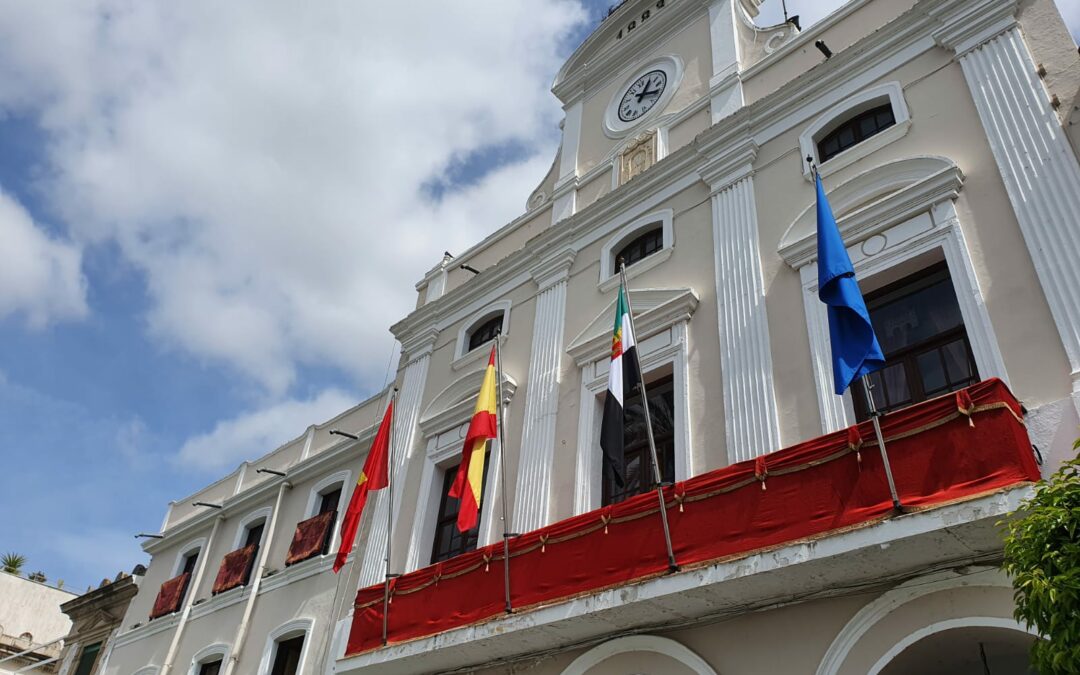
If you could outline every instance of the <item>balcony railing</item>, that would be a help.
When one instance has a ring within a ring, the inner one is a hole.
[[[895,516],[872,426],[868,422],[745,462],[694,477],[666,489],[666,506],[676,558],[682,571],[863,527]],[[882,423],[896,484],[905,512],[919,511],[974,498],[1038,480],[1039,473],[1021,416],[1021,406],[999,380],[992,380],[886,415]],[[518,536],[510,543],[511,596],[515,613],[669,573],[656,495],[646,494]],[[502,543],[480,549],[392,580],[388,619],[388,643],[400,643],[487,620],[504,613]],[[383,585],[359,590],[346,655],[353,656],[382,646]]]

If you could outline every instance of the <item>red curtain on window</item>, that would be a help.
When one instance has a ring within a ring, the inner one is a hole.
[[[320,554],[324,549],[336,516],[336,511],[328,511],[298,523],[285,562],[286,566],[292,565]]]
[[[870,422],[681,482],[665,491],[675,555],[683,569],[881,520],[891,515],[893,506]],[[981,495],[1040,478],[1018,405],[1001,381],[992,380],[885,416],[883,426],[896,484],[906,510],[916,510]],[[667,573],[667,562],[655,493],[649,493],[515,537],[510,546],[513,605],[517,610]],[[389,610],[389,642],[399,642],[430,635],[497,616],[504,611],[502,542],[396,578]],[[346,654],[355,654],[381,646],[383,587],[379,585],[359,590]]]
[[[258,544],[251,544],[227,554],[223,559],[212,589],[212,594],[217,594],[247,583],[254,561],[255,556],[258,549]]]
[[[189,573],[185,572],[163,583],[156,598],[149,618],[152,620],[179,610],[190,577]]]

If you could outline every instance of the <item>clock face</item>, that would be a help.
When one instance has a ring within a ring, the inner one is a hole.
[[[623,96],[618,107],[618,119],[624,122],[631,122],[640,118],[653,108],[663,93],[667,84],[667,74],[661,70],[653,70],[642,75],[634,81]]]

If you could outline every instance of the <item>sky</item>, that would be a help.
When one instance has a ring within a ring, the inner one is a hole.
[[[78,592],[147,560],[133,534],[158,531],[169,500],[179,499],[380,390],[396,346],[387,328],[413,308],[416,281],[448,251],[460,251],[517,216],[555,157],[561,108],[548,89],[559,66],[607,12],[604,0],[472,0],[467,3],[258,2],[85,0],[46,3],[0,0],[0,450],[0,513],[7,515],[0,548],[27,556],[27,568]],[[788,9],[808,27],[843,0],[790,0]],[[1060,0],[1075,35],[1080,34],[1080,0]],[[766,0],[758,24],[780,21],[780,0]]]

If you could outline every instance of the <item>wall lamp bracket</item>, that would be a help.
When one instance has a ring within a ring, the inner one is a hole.
[[[136,539],[140,538],[163,539],[164,537],[163,535],[157,534],[143,533],[139,533],[134,535]]]
[[[332,429],[328,432],[332,435],[342,436],[348,438],[352,440],[359,440],[358,436],[354,434],[336,429]]]
[[[480,274],[480,271],[466,264],[462,264],[458,267],[475,275]]]
[[[833,53],[828,47],[823,40],[817,40],[813,45],[825,56],[826,60],[832,57]]]
[[[287,474],[284,472],[271,469],[261,468],[257,468],[255,473],[264,473],[273,475],[281,477],[285,477]]]
[[[205,502],[198,501],[191,503],[195,506],[200,506],[212,508],[217,509],[221,509],[224,507],[220,504],[216,504]]]

